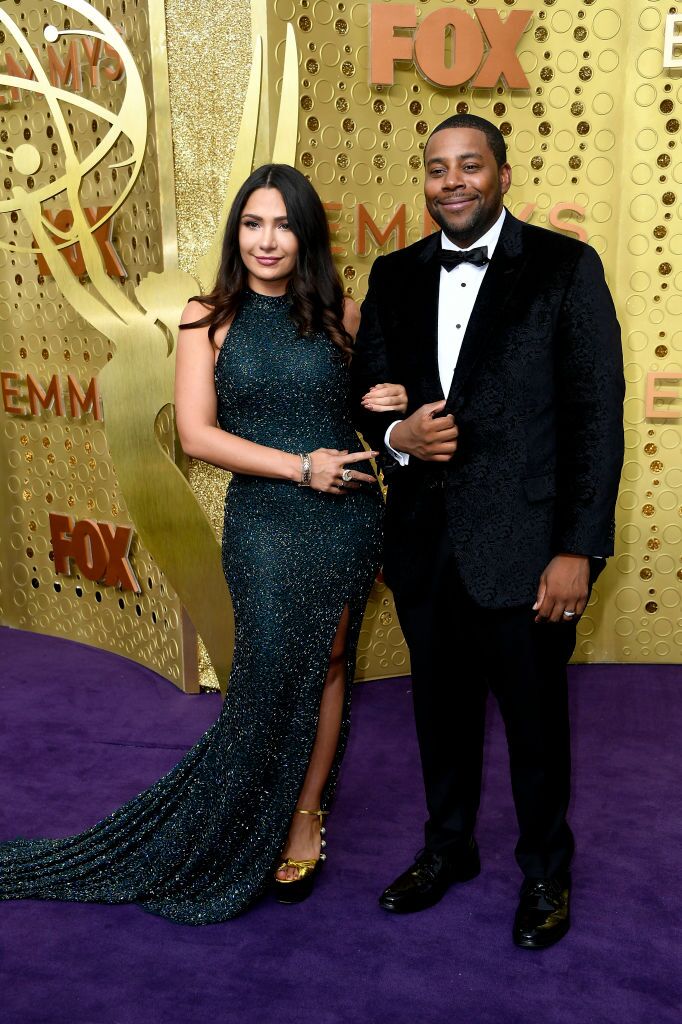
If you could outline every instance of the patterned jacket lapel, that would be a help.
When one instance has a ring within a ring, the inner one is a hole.
[[[522,223],[507,211],[499,240],[480,289],[466,330],[447,400],[446,410],[456,414],[461,404],[467,383],[474,369],[492,341],[498,336],[503,327],[506,307],[516,288],[520,274],[525,264],[522,240]]]
[[[433,232],[417,256],[416,279],[413,285],[414,293],[417,298],[417,327],[423,348],[422,369],[423,394],[425,401],[438,401],[444,398],[438,370],[438,316],[440,273],[440,263],[439,256],[441,244],[440,232]]]

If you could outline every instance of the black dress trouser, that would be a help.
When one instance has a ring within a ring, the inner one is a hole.
[[[575,623],[536,624],[531,607],[492,610],[479,607],[464,592],[449,545],[443,506],[441,523],[433,522],[433,546],[420,586],[395,592],[397,612],[411,654],[414,708],[429,817],[425,827],[427,849],[443,854],[457,854],[473,835],[480,798],[485,709],[489,688],[497,699],[506,729],[513,794],[520,833],[516,851],[517,862],[526,878],[545,878],[567,872],[573,852],[573,837],[566,820],[570,791],[570,751],[566,666],[576,644]]]

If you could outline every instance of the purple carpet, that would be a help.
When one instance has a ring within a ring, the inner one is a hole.
[[[682,677],[681,668],[605,666],[572,669],[575,793],[571,819],[579,845],[574,868],[573,928],[564,941],[544,954],[517,950],[509,937],[520,879],[513,858],[515,831],[503,736],[497,712],[491,709],[483,799],[478,836],[484,866],[480,878],[451,890],[437,907],[418,915],[394,918],[379,909],[376,896],[407,865],[420,843],[424,811],[407,680],[365,684],[356,689],[353,731],[336,804],[329,822],[329,859],[314,896],[301,906],[283,907],[266,897],[247,914],[223,925],[192,929],[149,916],[135,907],[22,902],[0,903],[0,1021],[4,1024],[389,1024],[676,1024],[682,1019],[681,907],[682,835],[680,808]],[[156,779],[194,742],[219,712],[215,696],[184,696],[158,676],[125,659],[67,641],[0,628],[0,726],[4,743],[0,781],[0,837],[69,834],[89,825]]]

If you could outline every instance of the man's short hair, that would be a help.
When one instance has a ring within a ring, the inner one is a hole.
[[[471,114],[456,114],[447,118],[435,127],[427,140],[427,144],[436,133],[446,129],[467,128],[480,130],[485,136],[499,168],[507,162],[507,148],[503,135],[496,126],[484,118]]]

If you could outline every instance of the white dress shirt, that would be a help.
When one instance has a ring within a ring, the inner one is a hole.
[[[466,261],[448,271],[442,267],[440,271],[438,310],[438,368],[443,395],[447,398],[461,349],[462,343],[477,296],[489,264],[478,266]],[[463,249],[455,245],[441,232],[441,248],[463,252],[473,248],[487,246],[489,260],[493,256],[503,225],[505,214],[504,208],[495,223],[473,245]],[[402,465],[407,465],[410,456],[392,448],[390,444],[391,431],[400,420],[395,420],[387,429],[384,440],[388,452]]]

